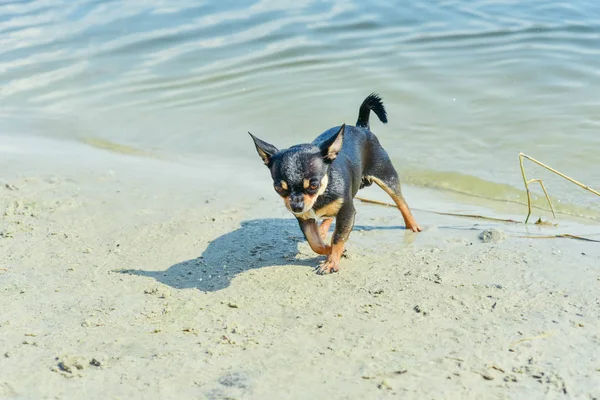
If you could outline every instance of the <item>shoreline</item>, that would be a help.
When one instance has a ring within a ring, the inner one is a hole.
[[[66,156],[59,160],[66,165],[86,165],[91,161],[96,168],[101,168],[108,163],[121,159],[120,163],[128,163],[146,171],[147,175],[159,172],[163,169],[187,176],[207,171],[212,174],[217,166],[217,177],[211,181],[218,186],[219,181],[228,170],[237,175],[244,174],[237,182],[247,182],[260,176],[260,168],[256,169],[256,158],[251,151],[247,157],[230,157],[207,153],[196,155],[179,155],[149,150],[112,142],[98,138],[82,138],[78,140],[47,138],[39,136],[30,136],[20,137],[0,135],[0,139],[4,144],[4,148],[0,147],[0,153],[4,153],[4,170],[9,172],[14,169],[10,166],[10,158],[17,162],[16,154],[30,154],[32,162],[26,164],[35,165],[36,160],[33,155],[54,163],[57,156]],[[442,196],[445,202],[450,203],[452,207],[491,211],[491,218],[507,215],[513,215],[520,221],[527,213],[527,203],[525,198],[521,199],[518,193],[526,194],[524,190],[503,184],[483,181],[473,176],[451,173],[411,170],[403,179],[403,186],[425,193],[424,198],[434,193],[436,197]],[[586,225],[600,224],[600,213],[595,209],[582,204],[566,203],[553,198],[553,202],[557,216],[555,223],[562,220],[573,221]],[[541,217],[545,220],[553,219],[545,198],[539,193],[532,191],[532,216]],[[484,185],[494,195],[488,196],[465,189],[469,184]],[[434,183],[430,181],[436,173],[441,181]],[[435,206],[437,212],[452,212]],[[270,184],[262,188],[269,195]],[[402,178],[403,173],[400,167],[399,172]],[[423,180],[428,174],[430,180]],[[445,205],[443,201],[437,204]],[[49,149],[54,150],[48,154]]]
[[[414,211],[425,232],[417,235],[404,230],[401,215],[396,209],[357,202],[356,224],[338,274],[318,277],[312,268],[322,259],[311,252],[295,222],[271,190],[265,168],[256,159],[253,168],[243,160],[233,167],[225,166],[222,159],[208,156],[191,166],[153,158],[138,159],[77,144],[50,148],[19,147],[18,141],[3,144],[0,252],[0,289],[5,297],[0,319],[0,396],[11,398],[144,398],[150,397],[255,398],[383,398],[401,395],[410,398],[495,397],[597,396],[600,361],[595,350],[600,345],[598,299],[600,249],[598,244],[567,239],[525,239],[517,236],[555,233],[598,234],[598,224],[562,218],[558,227],[506,224]],[[513,206],[488,208],[489,204],[467,205],[442,191],[405,186],[405,196],[413,209],[472,213],[518,219]],[[482,243],[480,232],[494,227],[504,233],[497,242]],[[372,189],[360,191],[360,196],[387,201],[385,193]]]

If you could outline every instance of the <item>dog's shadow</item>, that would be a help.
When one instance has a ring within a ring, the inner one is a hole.
[[[280,265],[291,265],[316,267],[325,257],[299,257],[298,244],[305,240],[296,220],[290,219],[257,219],[242,222],[240,228],[225,234],[211,241],[200,257],[175,264],[163,271],[150,271],[134,269],[123,269],[114,271],[119,273],[150,277],[164,284],[177,289],[197,288],[202,291],[212,292],[227,288],[231,281],[236,275],[248,270]],[[404,227],[390,226],[386,227],[364,226],[355,226],[354,230],[393,229],[404,229]]]
[[[175,264],[164,271],[151,271],[130,269],[118,270],[119,273],[151,277],[164,284],[177,289],[196,288],[203,291],[217,291],[228,287],[232,278],[236,275],[248,270],[279,265],[298,265],[315,267],[322,258],[313,257],[309,258],[298,258],[298,243],[304,240],[296,220],[288,219],[256,219],[242,222],[240,227],[211,241],[200,257]]]

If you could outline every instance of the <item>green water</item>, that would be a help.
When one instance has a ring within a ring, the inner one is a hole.
[[[600,3],[593,1],[413,1],[409,2],[309,1],[284,2],[262,1],[212,2],[151,0],[143,2],[39,0],[31,1],[0,1],[0,134],[35,135],[86,142],[111,150],[141,155],[158,154],[185,162],[209,154],[221,154],[224,162],[233,158],[256,159],[253,147],[246,134],[249,130],[281,147],[308,141],[332,125],[355,122],[360,101],[372,91],[382,94],[391,121],[385,126],[373,120],[372,128],[391,155],[405,182],[505,201],[525,202],[517,155],[523,151],[597,190],[600,186],[600,95]],[[596,217],[600,211],[600,198],[534,165],[527,165],[529,178],[543,178],[558,210]]]

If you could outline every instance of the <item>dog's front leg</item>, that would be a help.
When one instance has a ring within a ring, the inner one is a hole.
[[[339,262],[344,250],[346,242],[353,228],[355,216],[355,210],[352,201],[346,201],[336,216],[336,225],[332,239],[331,250],[326,260],[319,267],[317,271],[318,274],[325,274],[339,271]]]
[[[307,220],[298,218],[299,225],[302,231],[312,250],[318,254],[323,255],[329,255],[331,251],[331,246],[325,244],[322,239],[316,220],[312,219]]]
[[[327,218],[322,221],[319,227],[319,229],[320,235],[324,243],[326,241],[328,232],[333,221],[333,218]]]

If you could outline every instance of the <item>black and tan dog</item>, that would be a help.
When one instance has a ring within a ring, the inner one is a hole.
[[[402,195],[398,175],[388,155],[375,135],[370,131],[369,122],[370,110],[374,111],[383,123],[387,123],[386,112],[381,99],[377,94],[371,94],[365,99],[360,108],[356,127],[344,125],[330,129],[319,136],[310,144],[301,144],[282,150],[251,135],[258,153],[271,173],[276,191],[284,200],[286,207],[295,215],[312,250],[328,257],[316,271],[321,274],[338,271],[340,258],[343,253],[345,244],[354,225],[355,211],[353,199],[358,190],[375,182],[392,198],[402,214],[407,229],[417,232],[421,231]],[[337,219],[331,245],[325,244],[326,236],[334,217]],[[318,219],[323,219],[321,226],[316,225]]]

